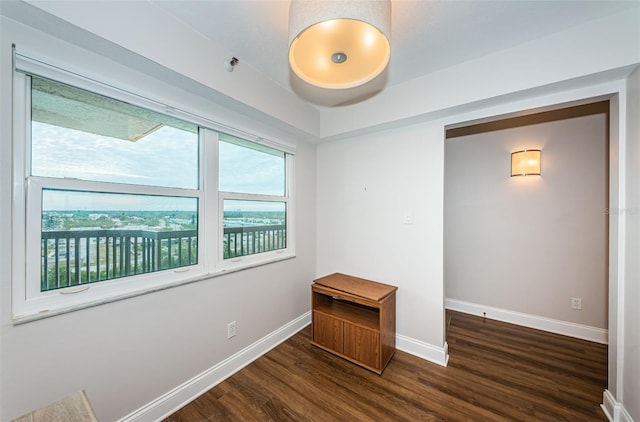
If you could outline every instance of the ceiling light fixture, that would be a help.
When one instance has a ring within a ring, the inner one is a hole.
[[[289,62],[292,70],[305,82],[319,87],[333,89],[345,89],[362,85],[378,76],[387,66],[390,56],[391,0],[292,0],[289,13]]]

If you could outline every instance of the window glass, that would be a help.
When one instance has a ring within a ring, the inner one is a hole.
[[[198,238],[198,198],[192,198],[42,189],[41,291],[95,282],[156,271],[193,265],[197,263]]]
[[[72,178],[94,181],[198,189],[198,129],[196,125],[77,88],[38,77],[32,77],[31,124],[31,174],[35,176],[62,178]]]
[[[224,200],[224,207],[223,226],[224,230],[223,243],[223,258],[225,259],[254,254],[286,248],[286,202],[242,200]]]
[[[229,135],[220,133],[219,138],[219,190],[228,192],[285,196],[285,153],[280,151]]]

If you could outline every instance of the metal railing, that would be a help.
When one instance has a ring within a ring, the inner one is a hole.
[[[95,230],[51,231],[42,233],[42,244],[41,287],[42,291],[75,285],[107,280],[132,275],[197,264],[197,230],[168,231],[133,230],[125,229],[99,229]]]
[[[264,225],[262,226],[228,227],[224,229],[223,248],[223,255],[224,259],[232,258],[240,256],[250,255],[263,252],[286,248],[286,225]]]
[[[197,264],[198,256],[198,247],[197,230],[161,231],[121,229],[98,229],[93,230],[49,231],[42,232],[41,291],[95,282]],[[268,225],[263,226],[225,228],[223,238],[223,255],[224,259],[286,248],[286,225]]]

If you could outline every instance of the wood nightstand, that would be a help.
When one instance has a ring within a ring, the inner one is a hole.
[[[337,273],[315,280],[312,286],[312,344],[379,374],[381,374],[395,352],[395,293],[398,287]]]

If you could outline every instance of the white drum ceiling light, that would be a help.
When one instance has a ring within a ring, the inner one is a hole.
[[[306,82],[319,87],[333,89],[343,89],[357,87],[375,78],[386,68],[390,57],[391,0],[292,0],[290,5],[289,24],[289,64],[296,75]]]

